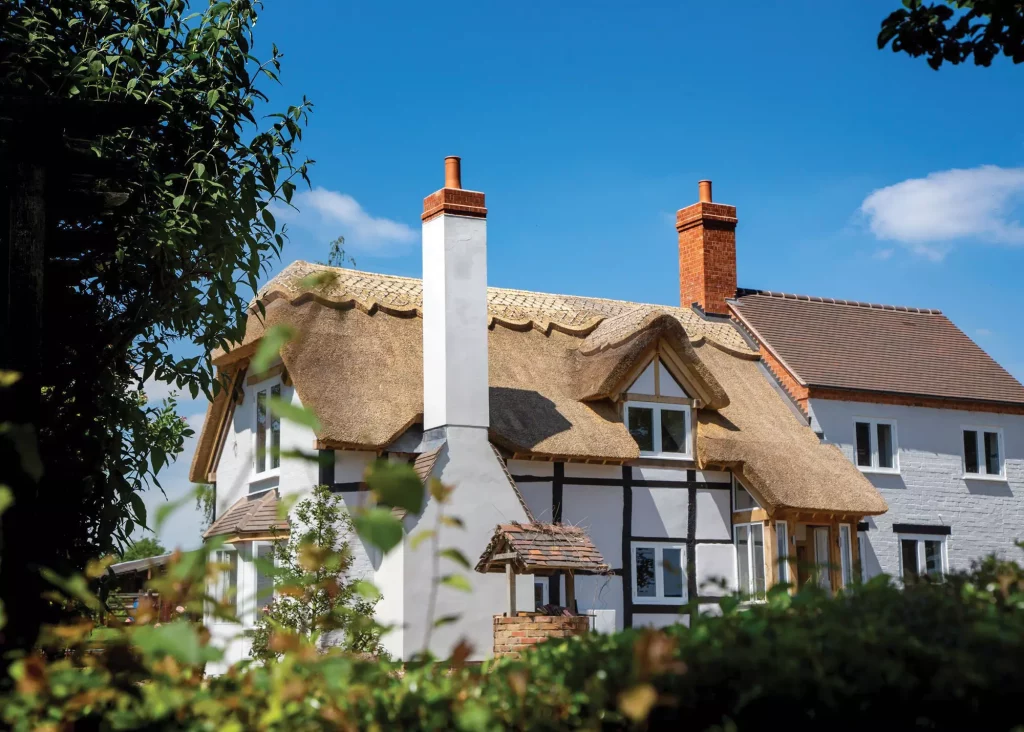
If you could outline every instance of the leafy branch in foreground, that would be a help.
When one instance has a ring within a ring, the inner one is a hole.
[[[971,57],[978,66],[989,66],[1000,52],[1017,64],[1024,62],[1024,4],[1017,0],[944,0],[927,4],[921,0],[904,0],[904,8],[894,11],[882,23],[877,42],[880,50],[890,44],[894,52],[904,52],[913,57],[927,56],[928,65],[937,70],[944,61],[955,65],[965,62]]]
[[[84,140],[64,139],[59,131],[74,120],[52,120],[58,132],[51,148],[68,148],[70,158],[112,179],[119,206],[81,211],[50,194],[44,209],[53,214],[46,243],[41,405],[32,417],[44,471],[38,483],[17,472],[11,460],[0,460],[0,481],[11,485],[16,504],[3,519],[0,591],[10,613],[5,642],[25,649],[31,645],[40,621],[57,607],[40,601],[39,566],[67,573],[94,557],[121,550],[137,526],[148,522],[140,495],[181,445],[165,450],[151,430],[153,410],[137,399],[141,384],[152,378],[196,395],[220,388],[214,373],[203,356],[176,356],[174,344],[191,341],[202,354],[242,339],[247,305],[260,277],[286,241],[271,208],[290,204],[298,182],[306,180],[309,162],[298,153],[311,104],[306,100],[282,110],[268,107],[267,85],[277,83],[283,55],[264,38],[259,44],[270,56],[258,58],[254,30],[261,3],[248,0],[213,2],[173,0],[0,0],[0,94],[29,107],[77,99],[94,111],[109,103],[145,107],[153,120]],[[45,146],[24,143],[25,126],[4,125],[0,133],[0,159],[31,151],[42,161]],[[11,181],[0,181],[0,195],[11,196]],[[47,525],[48,540],[40,543],[35,533]]]

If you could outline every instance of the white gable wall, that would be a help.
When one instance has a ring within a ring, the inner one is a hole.
[[[869,545],[866,560],[869,576],[882,572],[898,577],[900,573],[898,538],[892,528],[895,523],[951,526],[951,533],[947,538],[947,554],[951,569],[968,569],[971,560],[992,552],[1018,559],[1020,555],[1013,542],[1024,537],[1024,416],[867,403],[811,399],[809,408],[826,441],[838,445],[850,460],[854,460],[854,418],[869,418],[895,420],[900,474],[864,473],[879,490],[889,505],[888,513],[871,519],[867,537]],[[996,427],[1003,429],[1006,481],[963,479],[961,430],[963,426]]]

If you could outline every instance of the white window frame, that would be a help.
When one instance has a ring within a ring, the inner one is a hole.
[[[784,520],[779,520],[775,522],[776,540],[776,545],[775,549],[776,553],[775,561],[778,568],[777,580],[776,584],[784,583],[790,585],[790,547],[788,526],[788,522]],[[780,553],[780,549],[784,547],[785,549],[784,553]]]
[[[549,594],[551,577],[546,577],[534,576],[534,591],[536,595],[536,586],[541,585],[541,602],[535,604],[535,610],[538,605],[548,605],[550,602]]]
[[[869,540],[867,531],[857,531],[858,545],[858,553],[861,572],[861,581],[865,584],[868,580],[868,572],[866,558],[867,553],[865,550]]]
[[[839,527],[838,537],[839,545],[840,573],[840,584],[843,589],[852,585],[854,580],[854,572],[852,542],[853,527],[847,523],[841,523]]]
[[[939,542],[941,547],[940,555],[941,565],[941,577],[945,577],[949,572],[947,534],[897,534],[898,557],[901,581],[904,577],[903,548],[903,540],[914,540],[916,544],[915,556],[919,577],[929,576],[925,568],[924,541]]]
[[[963,479],[968,480],[985,480],[1002,482],[1006,480],[1006,457],[1004,436],[1002,428],[987,426],[962,425],[960,431],[960,444]],[[987,473],[987,462],[984,450],[984,436],[986,432],[997,434],[1000,463],[1000,472],[996,474]],[[974,431],[976,435],[976,442],[979,473],[968,473],[966,463],[966,452],[963,448],[965,431]]]
[[[258,449],[258,404],[260,392],[266,392],[268,402],[271,395],[273,387],[278,386],[280,395],[283,399],[285,390],[280,376],[257,383],[253,387],[253,394],[251,415],[252,435],[252,452],[251,475],[249,482],[253,483],[280,476],[280,468],[281,460],[279,455],[278,466],[273,468],[269,467],[259,473],[257,469]],[[266,466],[271,465],[271,452],[270,452],[273,416],[268,406],[267,413],[267,431]]]
[[[741,513],[762,508],[756,497],[744,486],[734,474],[732,477],[732,513]],[[737,499],[738,489],[741,489],[749,495],[754,504],[753,508],[737,508],[738,503]]]
[[[736,551],[736,576],[738,590],[743,597],[745,602],[754,603],[765,602],[767,598],[767,593],[769,589],[767,566],[768,556],[768,548],[766,544],[767,533],[763,520],[745,523],[733,523],[732,536],[733,545]],[[749,529],[754,526],[760,527],[762,532],[762,551],[764,564],[763,569],[765,581],[765,597],[756,597],[756,574],[754,570],[754,542],[750,539],[751,533]],[[748,560],[750,569],[749,576],[749,587],[743,588],[738,586],[740,576],[739,567],[740,555],[736,539],[738,527],[747,527],[748,537],[747,546]]]
[[[687,552],[685,543],[669,542],[632,541],[631,546],[631,569],[632,597],[634,605],[682,605],[688,603]],[[636,559],[637,549],[650,548],[655,549],[655,583],[656,593],[654,597],[638,595]],[[665,597],[663,583],[664,563],[662,551],[667,548],[680,550],[681,593],[681,597]]]
[[[240,576],[243,562],[239,550],[233,545],[227,544],[211,552],[210,560],[214,563],[231,563],[219,555],[228,554],[234,558],[234,589],[235,595],[233,599],[235,616],[239,615],[240,591]],[[213,578],[210,589],[210,596],[220,604],[224,604],[231,589],[230,583],[225,584],[224,580],[229,574],[231,570],[220,570],[217,576]],[[231,622],[224,618],[211,615],[211,622],[218,624],[230,624]]]
[[[272,551],[276,542],[265,540],[251,541],[251,551],[250,562],[251,566],[252,608],[252,624],[258,622],[260,610],[259,603],[259,589],[258,585],[259,569],[257,565],[259,549],[265,546],[271,547]],[[275,552],[271,557],[274,566],[277,567],[277,558]],[[271,590],[271,602],[276,596],[276,587]]]
[[[854,417],[853,448],[853,461],[856,467],[865,473],[900,474],[899,455],[899,444],[896,420],[862,417]],[[879,459],[877,429],[879,424],[889,425],[892,437],[893,467],[889,468],[879,466]],[[857,441],[857,430],[855,426],[859,423],[869,423],[869,435],[871,459],[871,466],[860,466],[857,461],[858,448]]]
[[[682,460],[693,460],[693,429],[692,410],[689,405],[659,402],[637,401],[627,401],[624,406],[623,421],[628,432],[629,428],[629,410],[634,407],[652,409],[652,439],[653,451],[641,451],[640,456],[645,457],[654,457],[663,459]],[[661,411],[676,411],[685,413],[686,431],[686,440],[685,453],[671,452],[662,452],[661,435]]]

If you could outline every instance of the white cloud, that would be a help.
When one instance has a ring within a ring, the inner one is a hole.
[[[1024,168],[1003,168],[989,165],[970,169],[955,169],[932,173],[924,178],[910,179],[872,192],[862,203],[860,212],[867,217],[870,229],[877,238],[899,242],[913,251],[934,260],[940,260],[951,250],[953,241],[971,238],[988,243],[1011,245],[1024,245],[1024,230],[1019,221],[1011,219],[1013,204],[1024,195]]]
[[[890,259],[894,255],[895,251],[893,248],[884,248],[876,251],[872,256],[875,259],[885,261]]]
[[[331,240],[340,235],[345,237],[347,248],[364,251],[378,251],[396,245],[411,243],[417,239],[417,231],[403,223],[386,218],[371,216],[357,200],[350,195],[318,187],[312,190],[296,194],[292,201],[298,210],[275,208],[274,214],[283,220],[313,232],[327,240]]]

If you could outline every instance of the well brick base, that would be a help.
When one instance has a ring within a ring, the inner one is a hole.
[[[494,618],[494,642],[493,651],[495,657],[519,658],[521,653],[536,644],[551,638],[563,638],[584,635],[589,629],[589,616],[546,616],[542,615],[509,617],[497,614]]]

